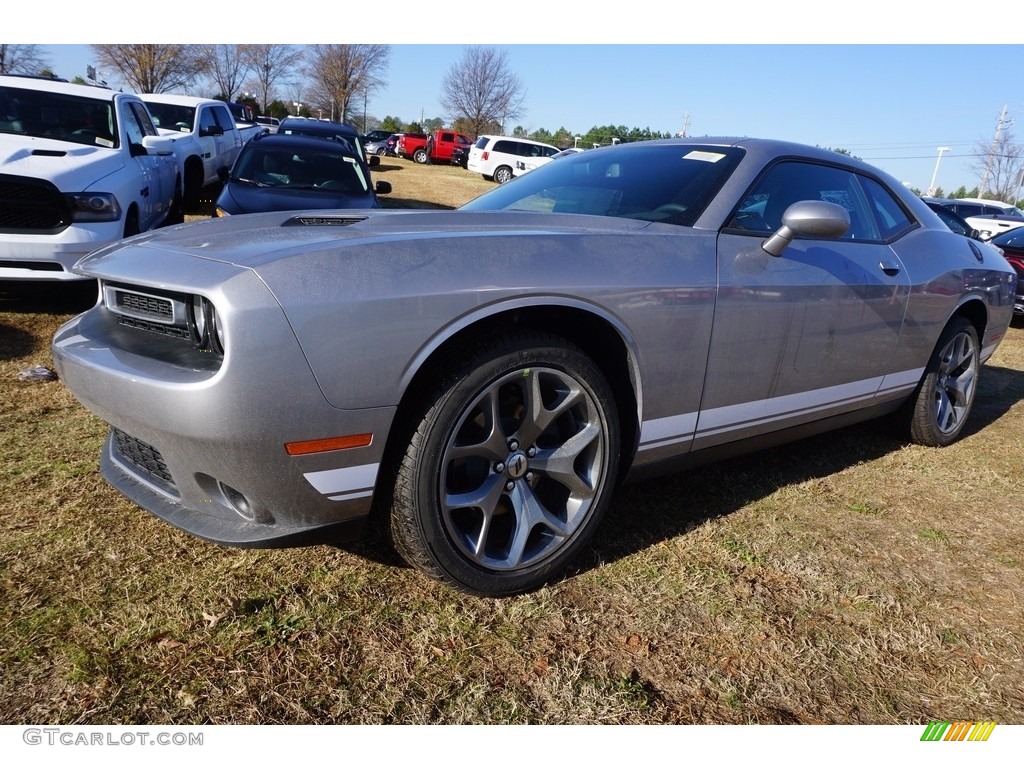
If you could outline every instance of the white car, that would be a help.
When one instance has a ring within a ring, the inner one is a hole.
[[[136,95],[51,79],[0,75],[0,237],[0,280],[62,281],[83,279],[71,269],[86,254],[131,235],[182,220],[182,182],[170,139],[160,136],[144,103]]]
[[[969,198],[937,199],[936,202],[951,210],[967,221],[972,228],[978,230],[981,239],[988,240],[1002,233],[1024,225],[1024,213],[1014,205],[993,199]]]
[[[533,162],[542,157],[550,157],[561,151],[556,147],[544,143],[522,138],[482,135],[470,150],[467,166],[468,170],[479,173],[486,179],[502,184],[512,179],[516,174],[516,163],[529,161]]]
[[[513,169],[513,176],[519,176],[551,161],[584,151],[579,148],[566,148],[552,155],[542,155],[534,157],[517,160]]]

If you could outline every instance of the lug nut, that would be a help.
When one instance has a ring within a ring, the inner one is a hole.
[[[535,457],[537,453],[537,449],[536,446],[531,446],[527,451],[527,456],[531,458]]]
[[[505,468],[504,462],[497,462],[494,467],[495,473],[502,473]]]
[[[510,480],[505,484],[505,490],[511,492],[514,488],[514,482]]]
[[[517,440],[511,439],[508,444],[509,449],[513,451],[517,450],[519,448],[519,444]]]

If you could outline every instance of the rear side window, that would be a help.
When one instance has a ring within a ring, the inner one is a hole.
[[[482,150],[486,148],[488,143],[490,139],[487,137],[481,137],[476,141],[475,147]]]

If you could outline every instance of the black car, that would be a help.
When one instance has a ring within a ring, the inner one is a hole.
[[[278,126],[278,134],[340,139],[349,145],[353,152],[365,163],[371,166],[379,164],[379,158],[372,156],[368,158],[364,148],[363,138],[353,126],[347,124],[330,121],[307,118],[292,118],[283,119]]]
[[[364,144],[384,142],[392,135],[392,131],[380,130],[375,130],[367,133],[362,136]]]
[[[978,230],[971,227],[969,223],[958,214],[949,208],[939,203],[925,200],[928,207],[934,211],[948,228],[957,233],[976,240],[981,239]]]
[[[377,195],[391,192],[391,184],[381,181],[373,184],[366,166],[343,140],[278,133],[258,135],[244,145],[230,171],[224,174],[224,185],[216,204],[215,216],[220,217],[248,213],[289,210],[353,208],[364,209],[380,207]]]
[[[467,168],[469,155],[469,151],[472,145],[459,145],[452,150],[451,161],[452,164],[461,166],[463,168]]]

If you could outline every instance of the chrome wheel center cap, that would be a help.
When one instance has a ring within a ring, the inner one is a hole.
[[[525,453],[520,451],[516,451],[509,456],[506,465],[506,470],[509,476],[516,479],[523,477],[526,473],[527,469],[529,465],[529,461]]]

